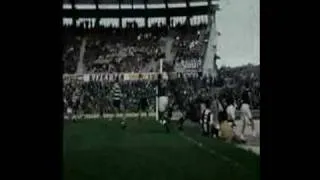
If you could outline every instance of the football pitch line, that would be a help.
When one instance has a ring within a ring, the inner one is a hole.
[[[245,150],[250,151],[258,155],[259,157],[260,155],[260,146],[256,146],[246,145],[237,145],[237,147],[238,147]]]
[[[73,116],[74,118],[79,119],[82,117],[89,120],[90,119],[96,119],[101,117],[100,115],[96,113],[97,114],[80,114],[76,116]],[[139,117],[139,113],[125,113],[125,117],[128,118],[134,118]],[[177,112],[173,112],[171,120],[177,120],[181,117],[181,113]],[[104,113],[103,116],[103,118],[113,118],[114,116],[114,114],[110,113]],[[155,118],[156,117],[156,113],[154,112],[149,112],[149,117]],[[117,113],[117,118],[123,117],[123,113],[119,113],[118,115]],[[141,113],[141,117],[147,117],[146,113]],[[67,115],[63,115],[64,119],[68,119],[68,117]],[[259,118],[254,118],[257,120],[259,120]]]
[[[224,160],[225,161],[230,163],[235,166],[240,166],[245,167],[243,166],[238,162],[222,154],[218,153],[214,150],[210,148],[204,146],[203,143],[200,142],[186,135],[182,132],[177,134],[179,134],[180,138],[181,137],[190,143],[195,145],[199,148],[203,150],[212,155],[217,156]]]

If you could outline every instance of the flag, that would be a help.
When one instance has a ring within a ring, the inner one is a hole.
[[[255,75],[252,71],[250,78],[252,79],[256,76]]]
[[[218,60],[221,59],[220,56],[216,55],[215,54],[214,60]]]

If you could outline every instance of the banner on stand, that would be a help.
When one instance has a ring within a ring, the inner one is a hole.
[[[179,72],[188,73],[201,71],[201,61],[199,60],[191,60],[189,61],[181,61],[180,63],[176,63],[175,68],[174,66],[175,72]]]
[[[151,73],[98,73],[79,75],[63,75],[64,80],[71,79],[75,79],[80,80],[85,82],[96,81],[105,81],[110,82],[114,81],[118,78],[119,81],[130,81],[145,80],[154,81],[152,80],[157,80],[158,76],[159,73],[153,72]],[[169,73],[164,72],[163,71],[162,76],[164,79],[172,78],[176,78],[178,77],[178,73],[177,72],[173,72]]]

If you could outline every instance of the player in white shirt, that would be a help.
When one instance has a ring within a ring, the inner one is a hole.
[[[236,106],[235,108],[234,104],[228,102],[228,105],[226,109],[227,115],[227,119],[231,127],[232,125],[233,129],[235,127],[235,123],[236,115],[235,116],[236,110]]]
[[[244,91],[242,94],[242,103],[240,109],[240,119],[242,120],[243,124],[243,125],[240,137],[241,137],[242,140],[245,140],[244,135],[247,124],[250,123],[252,131],[252,135],[255,136],[256,136],[256,133],[253,119],[250,107],[251,101],[251,94],[248,88],[248,86],[247,84]]]
[[[226,109],[227,117],[227,125],[230,127],[225,126],[223,130],[221,131],[226,131],[225,134],[230,134],[225,136],[229,137],[226,139],[229,141],[233,140],[232,141],[240,143],[245,143],[245,140],[237,135],[236,132],[236,126],[235,122],[236,118],[236,107],[237,107],[233,100],[233,98],[231,98],[227,100],[227,103],[228,105]],[[228,128],[225,128],[226,127]]]
[[[65,102],[66,110],[67,120],[71,120],[75,122],[74,115],[73,116],[73,111],[72,106],[73,108],[73,104],[72,100],[69,99],[68,101],[66,98]]]
[[[221,129],[220,136],[223,139],[227,142],[231,142],[233,138],[234,133],[233,126],[234,128],[235,112],[235,108],[231,100],[233,98],[227,98],[225,102],[225,110],[222,112],[223,116],[220,122]]]

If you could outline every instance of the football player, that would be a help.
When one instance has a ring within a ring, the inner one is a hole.
[[[203,103],[201,103],[201,109],[202,113],[200,121],[202,131],[202,135],[204,136],[208,136],[214,132],[211,131],[213,126],[214,126],[213,122],[213,114],[210,109],[211,102],[209,100],[205,100],[205,102]],[[216,125],[216,129],[219,129],[218,125],[217,127]]]
[[[171,131],[169,130],[168,121],[169,121],[168,114],[168,108],[169,100],[168,93],[168,89],[166,79],[165,81],[160,73],[158,76],[158,88],[159,106],[159,119],[160,121],[164,126],[167,132]]]
[[[115,119],[117,115],[117,113],[121,113],[121,103],[122,93],[121,88],[119,84],[119,80],[117,77],[116,80],[114,84],[113,85],[111,92],[113,103],[114,114],[113,119]],[[123,129],[127,127],[126,126],[125,118],[124,113],[121,121],[121,125]]]
[[[243,123],[243,125],[240,137],[241,137],[242,140],[246,140],[245,139],[244,135],[247,124],[248,123],[252,124],[251,125],[252,133],[253,136],[256,136],[255,128],[254,123],[252,116],[250,107],[251,101],[251,93],[249,89],[249,85],[247,84],[245,84],[244,91],[243,90],[241,101],[242,103],[240,107],[240,118]]]
[[[148,108],[149,110],[148,94],[146,93],[149,93],[145,90],[147,90],[146,86],[145,88],[139,88],[139,98],[140,98],[138,107],[139,115],[138,117],[140,121],[141,119],[141,112],[146,112],[147,119],[149,117],[149,113]]]

